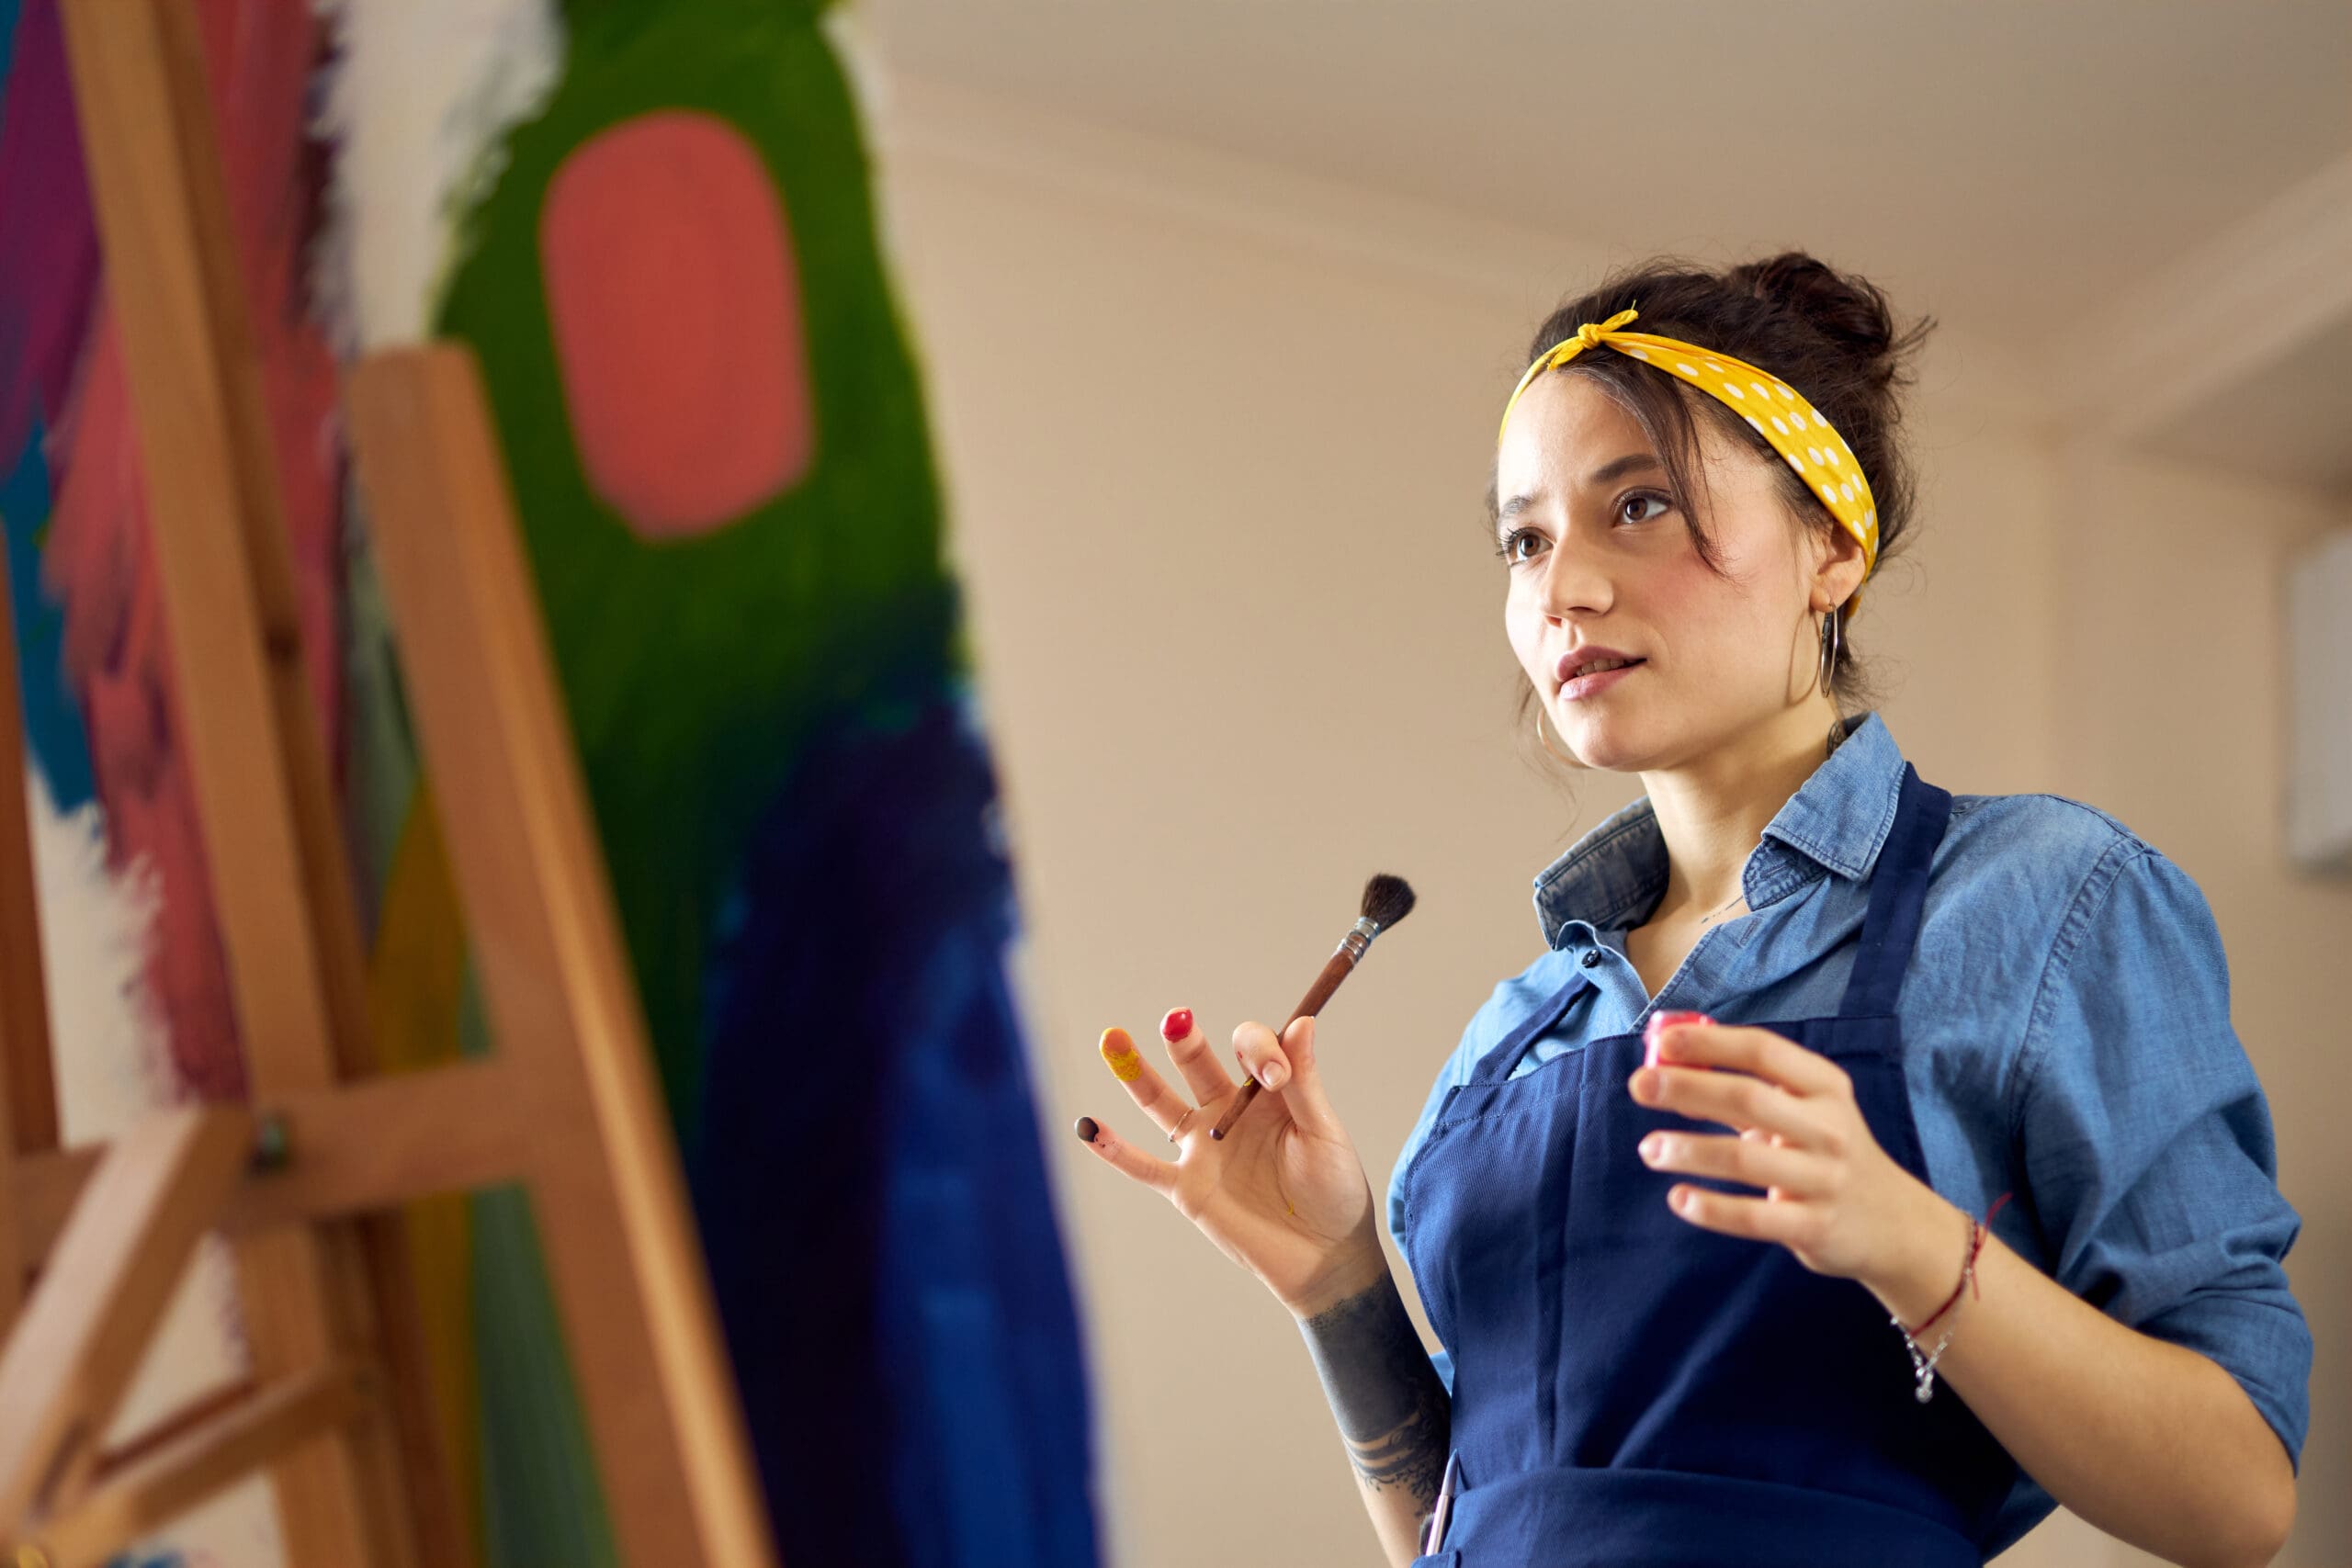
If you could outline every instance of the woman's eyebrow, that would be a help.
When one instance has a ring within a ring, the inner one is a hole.
[[[1611,460],[1590,472],[1583,482],[1587,488],[1599,487],[1634,471],[1664,471],[1663,464],[1653,452],[1642,451],[1628,454]],[[1534,491],[1512,496],[1496,510],[1497,524],[1508,522],[1542,499],[1544,492],[1540,489]]]
[[[1663,471],[1663,465],[1655,454],[1646,450],[1625,455],[1602,465],[1588,475],[1585,481],[1586,487],[1595,487],[1605,484],[1628,473],[1644,470]]]

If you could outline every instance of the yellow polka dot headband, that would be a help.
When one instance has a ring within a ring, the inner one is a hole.
[[[1802,396],[1783,383],[1739,359],[1671,338],[1617,330],[1638,314],[1629,308],[1598,323],[1589,322],[1537,358],[1521,378],[1506,407],[1498,442],[1518,400],[1537,377],[1567,362],[1589,346],[1603,345],[1675,374],[1732,407],[1782,456],[1863,547],[1866,581],[1879,551],[1875,503],[1857,459],[1828,422]],[[1859,585],[1845,605],[1849,615],[1860,597]]]

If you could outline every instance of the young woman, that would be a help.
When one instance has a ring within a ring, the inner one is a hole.
[[[1845,651],[1860,590],[1909,523],[1912,485],[1894,437],[1904,361],[1929,323],[1898,338],[1879,291],[1795,253],[1717,273],[1662,262],[1619,276],[1544,322],[1500,431],[1489,510],[1537,739],[1566,762],[1642,775],[1646,795],[1594,828],[1535,880],[1544,953],[1494,990],[1442,1069],[1395,1170],[1386,1213],[1445,1350],[1425,1353],[1380,1247],[1368,1179],[1318,1080],[1313,1021],[1234,1031],[1238,1063],[1266,1089],[1223,1142],[1207,1136],[1236,1086],[1195,1027],[1170,1049],[1191,1099],[1132,1056],[1117,1065],[1138,1105],[1179,1146],[1165,1159],[1082,1119],[1079,1130],[1106,1162],[1162,1192],[1299,1320],[1391,1562],[1960,1568],[1999,1552],[2060,1502],[2112,1534],[2182,1564],[2267,1563],[2289,1534],[2307,1416],[2311,1337],[2280,1269],[2300,1221],[2278,1190],[2267,1105],[2230,1022],[2226,958],[2195,882],[2107,813],[2052,795],[1952,795],[1917,777]]]

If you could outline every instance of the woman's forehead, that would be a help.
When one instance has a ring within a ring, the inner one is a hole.
[[[1513,410],[1497,455],[1497,494],[1506,515],[1529,501],[1614,483],[1641,473],[1663,474],[1665,470],[1651,442],[1634,414],[1589,378],[1561,371],[1538,378]]]

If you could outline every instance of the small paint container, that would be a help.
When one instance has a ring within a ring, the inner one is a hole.
[[[1658,1066],[1661,1032],[1666,1028],[1688,1022],[1713,1023],[1712,1017],[1702,1012],[1686,1010],[1668,1010],[1652,1015],[1645,1027],[1645,1067]]]

